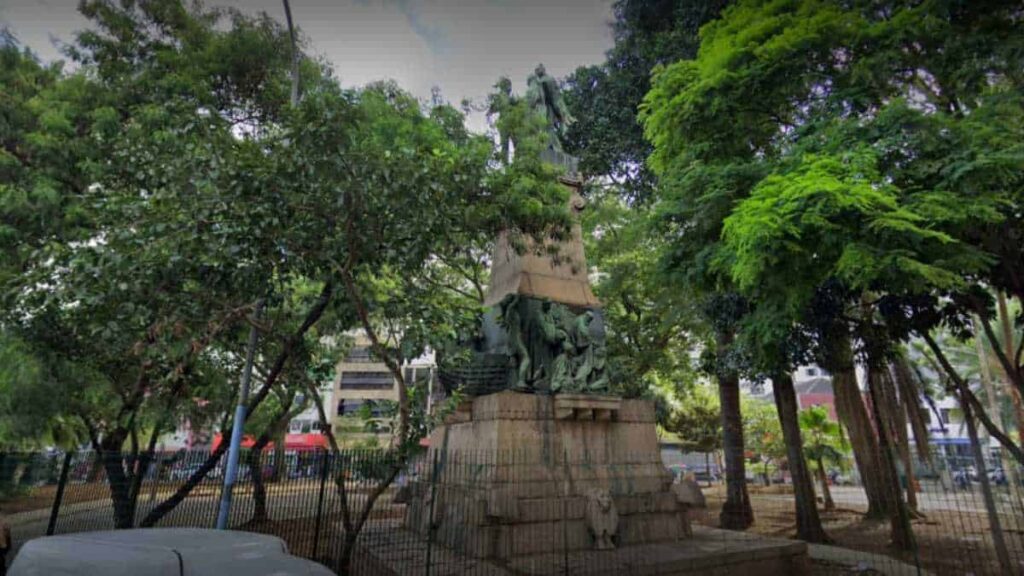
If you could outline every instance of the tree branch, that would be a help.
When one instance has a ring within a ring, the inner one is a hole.
[[[1024,465],[1024,451],[1014,444],[1012,440],[995,425],[967,384],[951,364],[931,335],[922,330],[919,335],[923,338],[944,370],[956,386],[957,390],[948,390],[952,393],[958,391],[962,397],[969,401],[975,414],[985,427],[989,434],[1008,450],[1018,462]]]
[[[1024,394],[1024,378],[1021,374],[1018,366],[1014,366],[1010,361],[997,338],[989,322],[987,315],[982,314],[988,310],[982,310],[977,306],[978,311],[979,321],[994,352],[1008,376],[1023,396]]]

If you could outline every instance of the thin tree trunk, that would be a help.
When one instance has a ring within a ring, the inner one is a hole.
[[[1006,296],[1002,291],[997,291],[998,319],[1003,335],[1003,345],[1007,358],[1016,358],[1014,333]],[[1004,383],[1013,407],[1013,412],[1019,439],[1024,445],[1024,402],[1019,391],[1013,384],[1009,374],[1004,372]],[[1012,485],[1019,505],[1021,502],[1021,479],[1017,467],[1003,453],[1004,466],[1009,480]],[[1008,429],[1008,427],[1004,425],[1004,429]]]
[[[124,459],[121,451],[128,432],[122,429],[109,434],[101,441],[102,453],[102,460],[111,497],[115,529],[128,529],[133,527],[133,512],[131,502],[131,480],[129,472],[125,472]]]
[[[891,366],[879,376],[884,384],[879,388],[885,396],[884,401],[880,407],[884,416],[888,419],[888,429],[892,431],[894,444],[899,455],[904,473],[905,491],[907,505],[911,517],[919,517],[914,474],[914,465],[911,455],[907,430],[909,406],[912,401],[898,391],[898,385],[892,374],[896,371],[895,366]]]
[[[868,503],[867,518],[880,519],[890,517],[891,510],[883,489],[880,474],[879,449],[876,435],[859,387],[857,381],[851,344],[848,335],[831,340],[829,354],[825,361],[826,367],[833,375],[833,388],[835,399],[837,416],[846,428],[854,455],[854,459],[863,484]]]
[[[898,447],[900,456],[904,471],[906,486],[905,490],[907,505],[913,517],[920,517],[921,515],[917,498],[916,481],[914,470],[914,462],[909,449],[909,442],[905,434],[898,438]]]
[[[825,511],[835,511],[835,505],[828,482],[828,479],[825,470],[823,459],[819,456],[816,460],[818,480],[822,487],[823,501]]]
[[[868,376],[869,392],[878,432],[881,480],[891,512],[890,517],[892,544],[903,551],[913,549],[914,541],[909,512],[905,504],[897,476],[892,441],[894,436],[880,406],[886,396],[881,387],[885,385],[881,377],[885,370],[884,364],[874,362],[869,357]]]
[[[803,443],[798,421],[796,396],[791,376],[784,371],[773,376],[773,393],[786,447],[790,471],[793,479],[794,495],[798,538],[807,542],[826,543],[831,541],[822,527],[816,504],[816,500],[812,480],[803,451]]]
[[[287,469],[286,462],[286,447],[285,442],[287,434],[287,421],[282,429],[281,427],[275,437],[274,454],[274,464],[272,476],[274,482],[279,483],[283,481]]]
[[[271,437],[269,431],[264,431],[251,448],[247,456],[247,463],[253,488],[253,514],[249,522],[254,525],[261,524],[268,519],[266,488],[263,477],[263,456],[265,447],[269,444]]]
[[[1009,430],[1008,422],[1002,418],[1002,412],[988,362],[988,357],[981,337],[980,322],[976,316],[972,316],[972,323],[974,328],[976,349],[979,359],[981,382],[985,393],[989,411],[992,415],[993,420],[1001,424],[1004,430]],[[1001,463],[1010,485],[1010,491],[1019,507],[1021,502],[1020,483],[1016,467],[1004,450],[1000,450]],[[1008,349],[1012,349],[1013,344],[1012,331],[1007,333],[1004,325],[1004,343],[1009,342]],[[1005,306],[1004,298],[1000,307],[1000,320],[1002,324],[1002,313]],[[1017,391],[1011,384],[1008,388],[1012,397]],[[985,439],[988,447],[991,436],[986,430]],[[1017,430],[1024,430],[1019,426]]]
[[[723,433],[723,449],[725,460],[726,487],[727,495],[720,516],[720,524],[722,528],[736,530],[746,530],[753,522],[753,513],[746,484],[745,471],[743,432],[738,374],[732,370],[722,368],[717,376],[719,388],[720,405]],[[716,336],[719,355],[724,358],[732,344],[733,334],[720,331]]]
[[[1004,574],[1011,574],[1015,571],[1008,551],[987,472],[987,468],[975,421],[973,415],[970,402],[961,396],[960,401],[967,427],[976,469],[978,473],[985,505],[989,520],[992,540],[1001,569]]]

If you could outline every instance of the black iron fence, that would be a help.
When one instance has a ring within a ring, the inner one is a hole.
[[[650,454],[617,454],[612,460],[598,450],[566,455],[536,449],[498,453],[455,451],[426,452],[404,460],[387,451],[289,452],[277,462],[272,452],[243,456],[229,524],[234,529],[275,535],[286,541],[292,553],[315,560],[343,574],[579,574],[668,573],[673,566],[698,566],[703,560],[679,542],[695,539],[705,553],[718,558],[716,573],[748,573],[747,560],[787,567],[786,542],[795,536],[794,495],[786,467],[749,465],[747,486],[756,521],[747,532],[774,539],[774,549],[737,532],[715,530],[725,495],[724,480],[713,472],[700,473],[651,460]],[[1024,573],[1024,511],[1013,471],[1004,471],[1002,458],[989,458],[986,477],[995,510],[985,498],[974,458],[938,453],[930,463],[898,478],[905,497],[914,492],[913,547],[901,551],[891,546],[887,519],[866,519],[867,496],[851,464],[825,473],[832,504],[826,511],[820,480],[815,485],[823,525],[836,545],[811,548],[813,574],[870,573],[938,574],[1006,574],[996,550],[996,525],[1016,573]],[[116,458],[105,463],[92,452],[0,455],[0,507],[17,543],[38,536],[141,526],[213,528],[221,496],[223,462],[218,462],[201,481],[193,482],[209,452],[158,453],[149,461]],[[686,476],[696,476],[707,505],[688,501]],[[107,471],[115,459],[126,473],[127,486],[111,486]],[[189,487],[178,505],[161,515],[162,505]]]

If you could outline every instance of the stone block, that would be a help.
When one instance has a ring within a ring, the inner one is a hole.
[[[648,400],[634,399],[623,399],[619,407],[617,418],[619,422],[636,422],[654,424],[656,420],[655,421],[654,403]]]
[[[687,479],[683,479],[672,484],[672,490],[676,497],[678,502],[692,508],[706,508],[706,500],[699,485],[693,480]]]

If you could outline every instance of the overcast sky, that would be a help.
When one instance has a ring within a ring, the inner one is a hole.
[[[445,98],[456,105],[464,98],[482,101],[500,75],[509,75],[519,93],[525,89],[525,79],[538,62],[543,62],[551,75],[562,77],[580,65],[598,63],[611,45],[611,0],[291,0],[295,22],[310,42],[312,51],[327,58],[345,86],[357,86],[388,77],[421,98],[429,97],[432,86],[439,86]],[[0,26],[7,26],[17,38],[46,60],[59,58],[58,44],[72,41],[74,32],[88,25],[76,10],[77,0],[0,0]],[[252,12],[264,11],[284,22],[282,0],[207,0],[206,5],[229,6]]]

